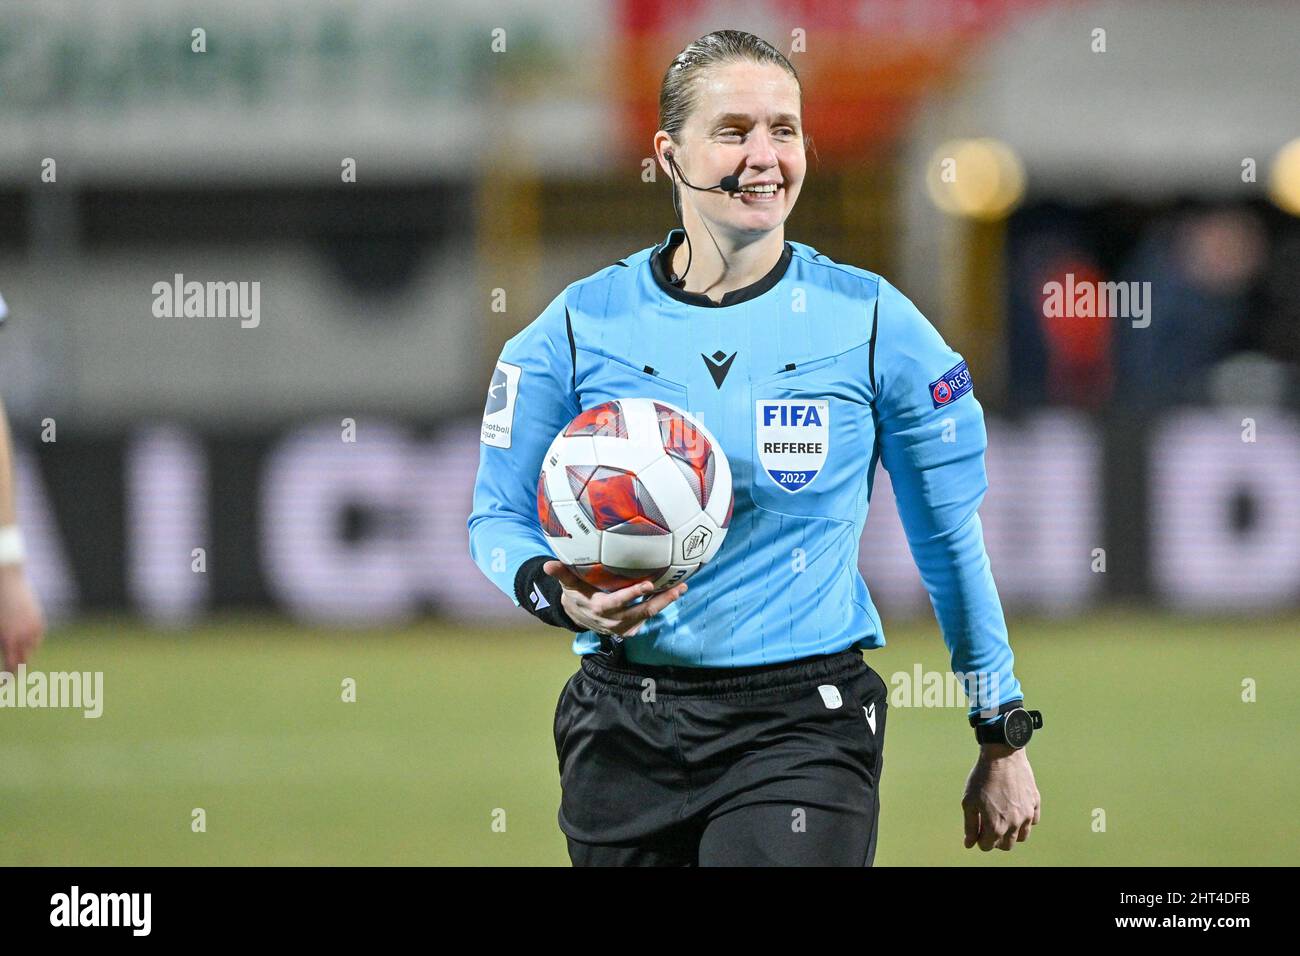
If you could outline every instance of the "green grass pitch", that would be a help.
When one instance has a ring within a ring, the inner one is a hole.
[[[524,618],[517,629],[484,630],[427,622],[386,631],[322,631],[264,618],[224,618],[184,632],[153,631],[124,620],[91,618],[52,631],[34,668],[104,672],[104,716],[86,720],[79,711],[0,709],[0,865],[171,865],[350,864],[568,865],[555,818],[559,795],[551,722],[559,689],[577,664],[564,635]],[[1041,825],[1011,853],[964,850],[960,796],[977,748],[961,708],[890,707],[876,865],[1293,865],[1300,861],[1294,815],[1300,788],[1297,730],[1300,725],[1300,618],[1188,620],[1143,613],[1111,612],[1079,619],[1013,621],[1017,674],[1047,723],[1029,750],[1043,802]],[[866,655],[888,682],[896,671],[946,670],[948,657],[932,621],[891,628],[888,647]],[[356,679],[357,702],[341,702],[343,679]],[[206,833],[190,829],[195,807],[206,812]],[[1242,702],[1242,681],[1256,682],[1257,701]]]

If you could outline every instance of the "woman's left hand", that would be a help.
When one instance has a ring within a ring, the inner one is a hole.
[[[965,847],[969,848],[978,843],[983,852],[995,848],[1011,851],[1014,842],[1025,842],[1032,826],[1038,824],[1040,817],[1040,796],[1025,749],[1015,749],[1003,744],[983,744],[979,758],[968,777],[962,804],[965,820]]]

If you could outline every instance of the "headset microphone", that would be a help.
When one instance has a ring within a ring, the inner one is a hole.
[[[699,187],[692,184],[686,179],[671,150],[667,150],[664,155],[675,175],[685,185],[698,191],[711,191],[718,188],[726,192],[736,192],[740,186],[739,177],[733,174],[723,177],[721,181],[714,186],[706,187]],[[676,192],[674,192],[674,209],[685,234],[688,251],[688,260],[686,268],[681,276],[671,275],[669,281],[683,286],[686,275],[689,271],[693,255],[689,235],[684,228]]]
[[[683,184],[698,191],[711,191],[715,189],[720,189],[726,192],[734,192],[738,190],[740,183],[739,176],[733,174],[726,176],[716,185],[708,187],[699,187],[692,184],[686,179],[680,167],[676,162],[673,152],[669,150],[664,154],[671,167],[676,171],[677,177]]]

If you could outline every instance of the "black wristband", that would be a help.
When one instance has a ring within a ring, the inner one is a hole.
[[[563,589],[559,581],[542,570],[545,562],[556,559],[550,555],[539,555],[528,560],[518,569],[514,584],[515,595],[523,609],[547,624],[564,628],[574,632],[582,632],[589,629],[574,622],[563,608],[561,600]]]
[[[1022,699],[1018,699],[1004,703],[998,707],[997,714],[986,714],[982,712],[968,718],[971,727],[977,727],[983,724],[987,720],[1006,713],[1012,710],[1023,708],[1024,704]]]

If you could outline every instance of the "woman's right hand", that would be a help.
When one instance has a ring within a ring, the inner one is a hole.
[[[651,592],[652,584],[644,582],[613,592],[604,592],[584,581],[559,560],[549,560],[543,566],[543,571],[560,581],[563,588],[561,605],[573,621],[598,633],[629,637],[639,632],[646,621],[686,592],[687,586],[684,582],[661,592],[638,604],[632,604],[636,599]]]

